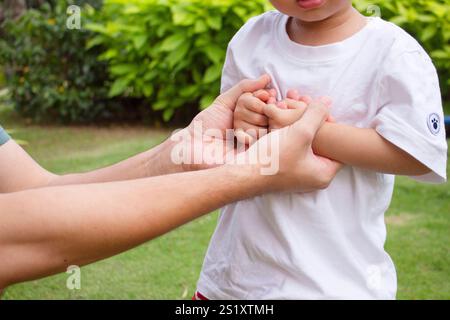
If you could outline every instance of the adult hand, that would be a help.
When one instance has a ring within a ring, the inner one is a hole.
[[[244,93],[253,92],[263,89],[272,81],[269,75],[266,74],[255,80],[243,80],[227,91],[218,96],[212,104],[211,106],[201,112],[196,116],[188,127],[189,131],[193,131],[193,126],[196,121],[200,121],[202,124],[204,129],[218,129],[224,132],[228,129],[233,129],[233,114],[238,100]]]
[[[328,116],[328,108],[324,103],[318,102],[312,102],[306,109],[301,119],[286,127],[274,131],[263,137],[250,147],[244,155],[247,161],[258,158],[257,168],[262,175],[269,165],[267,162],[262,163],[258,155],[265,154],[267,159],[267,155],[270,155],[270,160],[277,164],[276,172],[272,172],[272,176],[267,176],[271,181],[272,191],[297,191],[306,192],[326,188],[333,179],[342,166],[339,162],[315,155],[312,149],[312,143],[317,132],[326,120]],[[274,166],[272,162],[269,166]]]
[[[183,164],[184,169],[188,171],[193,170],[204,169],[224,164],[228,155],[236,153],[234,146],[234,136],[231,134],[233,129],[233,116],[237,101],[244,93],[253,92],[266,88],[271,80],[269,75],[263,75],[255,80],[243,80],[233,87],[216,98],[212,105],[198,114],[193,120],[188,127],[175,134],[171,139],[175,141],[182,139],[184,143],[188,143],[184,147],[190,148],[192,152],[188,158]],[[224,151],[220,154],[209,152],[214,149]],[[202,159],[194,159],[195,155],[200,155]]]

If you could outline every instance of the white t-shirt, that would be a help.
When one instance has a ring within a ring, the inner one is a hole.
[[[394,176],[348,166],[341,170],[327,189],[303,194],[268,194],[228,205],[222,209],[219,221],[206,255],[197,288],[204,296],[214,299],[394,299],[396,294],[396,276],[394,264],[384,249],[386,234],[384,214],[390,204],[394,183]],[[420,181],[440,183],[445,181],[447,150],[439,85],[436,71],[429,57],[414,39],[395,25],[377,18],[371,18],[362,30],[342,42],[316,47],[300,45],[290,40],[286,30],[287,16],[273,11],[251,19],[235,36],[229,44],[222,80],[222,90],[226,90],[244,78],[255,78],[266,72],[271,75],[279,98],[284,98],[288,89],[298,89],[301,94],[332,97],[333,103],[331,113],[337,122],[363,128],[375,128],[383,137],[412,155],[432,170],[429,174],[414,178]]]

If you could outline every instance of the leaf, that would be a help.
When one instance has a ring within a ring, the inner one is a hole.
[[[86,42],[86,49],[88,50],[94,47],[103,43],[104,39],[102,36],[96,36],[90,39]]]
[[[118,56],[118,50],[117,50],[113,48],[109,49],[105,52],[99,56],[99,60],[109,60]]]
[[[134,5],[128,5],[124,10],[124,14],[137,14],[141,12],[141,10],[138,6]]]
[[[141,34],[133,37],[133,41],[134,45],[137,50],[141,49],[143,46],[147,41],[147,35],[145,34]]]
[[[163,51],[171,51],[176,49],[182,45],[186,41],[186,37],[185,35],[181,33],[177,33],[170,36],[164,40],[161,46],[160,50]]]
[[[130,82],[128,78],[117,78],[111,87],[109,93],[108,92],[109,97],[113,97],[117,96],[121,94],[126,90],[129,83]]]
[[[222,28],[222,17],[218,15],[216,16],[208,16],[207,18],[207,22],[208,24],[212,29],[219,30]]]
[[[200,101],[200,107],[201,109],[205,109],[211,105],[214,101],[216,97],[216,95],[208,94],[204,96],[203,96]]]
[[[120,64],[111,66],[110,71],[113,75],[119,75],[119,76],[131,73],[133,73],[137,72],[137,67],[133,64],[128,64],[130,63],[126,64]]]
[[[172,8],[172,15],[173,23],[176,25],[188,26],[194,24],[196,20],[196,17],[182,7],[180,6],[175,6],[173,7]]]
[[[407,18],[404,16],[398,16],[391,18],[390,21],[391,22],[397,25],[401,26],[407,22],[408,22]]]
[[[204,51],[208,57],[213,63],[217,64],[222,63],[225,55],[225,50],[218,46],[213,44],[210,45],[204,48]]]
[[[437,30],[436,26],[432,24],[430,25],[429,25],[424,29],[420,35],[420,39],[424,42],[428,41],[430,39],[436,34]]]
[[[188,52],[190,48],[190,43],[186,42],[179,47],[175,50],[170,53],[166,58],[171,69],[183,59]]]
[[[144,85],[142,90],[144,94],[147,98],[152,96],[154,91],[153,87],[149,85]]]
[[[436,50],[430,53],[431,57],[435,59],[445,59],[450,60],[450,52],[447,52],[443,50]]]
[[[198,86],[196,85],[189,85],[187,86],[186,86],[179,91],[180,96],[184,98],[189,98],[193,97],[196,93],[198,89]]]
[[[195,23],[194,28],[194,32],[197,33],[203,33],[207,31],[208,30],[208,26],[205,22],[204,20],[197,20]]]
[[[164,109],[163,116],[163,120],[166,122],[168,122],[172,117],[174,113],[174,110],[172,109],[166,109],[165,111]]]
[[[239,17],[244,20],[245,19],[246,19],[248,14],[246,9],[241,7],[240,7],[237,6],[232,8],[233,12]]]
[[[203,80],[204,83],[210,83],[220,78],[222,71],[222,65],[220,64],[214,64],[207,69],[204,75]]]
[[[146,72],[143,78],[146,81],[151,81],[157,77],[158,75],[158,71],[156,70],[148,70],[150,71]]]
[[[153,110],[157,110],[156,111],[165,109],[168,105],[168,102],[166,100],[160,99],[152,105]]]
[[[105,26],[101,24],[97,23],[87,23],[84,27],[88,30],[99,33],[106,34],[107,36],[108,32]]]

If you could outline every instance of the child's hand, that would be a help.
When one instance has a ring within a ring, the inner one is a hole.
[[[274,104],[268,104],[264,109],[264,113],[268,118],[268,124],[269,130],[279,129],[292,124],[300,119],[307,108],[307,104],[303,102],[290,99],[286,99],[276,105]]]
[[[282,128],[286,126],[290,125],[299,120],[303,115],[307,107],[313,100],[308,96],[300,96],[296,90],[289,90],[287,94],[287,98],[281,102],[277,102],[276,105],[272,104],[267,104],[264,110],[264,114],[268,117],[269,128],[270,130]],[[319,102],[329,106],[331,105],[331,99],[324,97],[319,99]]]
[[[275,102],[275,98],[276,92],[273,90],[260,90],[252,94],[250,93],[246,93],[241,96],[237,102],[235,111],[234,112],[234,123],[235,135],[238,141],[243,144],[250,145],[266,132],[267,132],[268,120],[267,116],[264,113],[264,108],[266,107],[266,103],[271,103]]]

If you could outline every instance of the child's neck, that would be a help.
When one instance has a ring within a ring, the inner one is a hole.
[[[342,41],[356,33],[366,25],[367,19],[351,6],[349,6],[332,16],[322,21],[311,22],[307,22],[294,18],[289,19],[287,26],[287,31],[292,41],[296,42],[303,45],[318,46]]]

